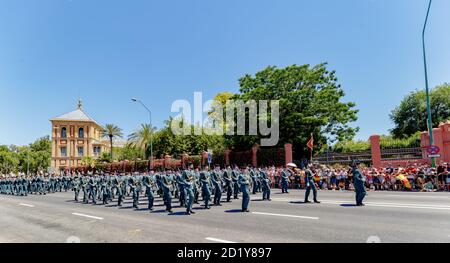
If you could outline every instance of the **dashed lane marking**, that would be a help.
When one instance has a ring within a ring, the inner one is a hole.
[[[225,240],[220,239],[209,237],[208,237],[204,239],[207,239],[205,240],[221,243],[231,243],[229,244],[234,243],[238,243],[236,242]]]
[[[23,203],[18,204],[21,206],[30,207],[36,207],[34,205]]]
[[[72,213],[72,215],[74,215],[82,217],[90,218],[93,219],[102,220],[105,219],[100,217],[88,215],[84,214],[76,213]]]
[[[302,216],[294,215],[280,214],[268,213],[256,212],[252,212],[252,214],[261,215],[273,216],[284,217],[297,218],[304,219],[319,220],[319,217]]]

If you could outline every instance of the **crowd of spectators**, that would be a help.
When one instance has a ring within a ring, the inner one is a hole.
[[[426,192],[439,191],[450,191],[450,164],[446,163],[441,163],[435,169],[428,165],[414,164],[408,165],[404,167],[390,165],[386,168],[378,169],[371,167],[366,167],[362,166],[360,170],[366,179],[366,189],[377,191],[383,190],[390,191],[422,191]],[[313,170],[318,189],[325,190],[336,190],[340,191],[349,190],[354,190],[353,183],[353,176],[349,167],[336,165],[337,166],[331,166],[316,164]],[[294,175],[290,177],[289,187],[292,189],[303,189],[306,187],[305,178],[305,172],[301,169],[294,169]],[[278,188],[282,169],[273,167],[268,171],[273,183],[273,187]]]

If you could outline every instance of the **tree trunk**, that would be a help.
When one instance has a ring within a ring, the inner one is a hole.
[[[111,157],[111,161],[113,161],[113,136],[109,136],[110,138],[110,152],[111,154],[110,153]]]

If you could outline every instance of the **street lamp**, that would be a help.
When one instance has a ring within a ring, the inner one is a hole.
[[[150,168],[153,169],[153,134],[152,117],[152,113],[151,111],[140,99],[136,98],[132,98],[133,103],[134,102],[137,102],[141,104],[148,112],[149,113],[150,127],[150,133],[151,131],[150,140]]]
[[[429,0],[429,3],[426,17],[422,33],[423,54],[424,66],[425,75],[426,93],[427,110],[428,118],[427,117],[428,124],[428,128],[430,140],[430,146],[433,146],[434,142],[433,137],[433,128],[431,111],[430,106],[429,86],[428,82],[427,65],[426,53],[425,42],[425,35],[428,19],[429,14],[432,2],[432,0]],[[433,156],[432,161],[432,167],[435,167],[435,159]]]

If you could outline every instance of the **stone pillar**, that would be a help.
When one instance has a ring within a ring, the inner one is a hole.
[[[285,149],[285,162],[286,164],[294,162],[293,161],[293,148],[292,144],[288,143],[287,144],[286,143],[284,147]]]
[[[208,152],[204,151],[203,151],[201,157],[201,166],[205,166],[207,164],[208,156]]]
[[[185,153],[183,155],[182,153],[181,160],[181,167],[184,169],[188,168],[187,167],[186,163],[188,159],[189,155]]]
[[[443,133],[443,147],[445,147],[441,150],[441,154],[443,158],[444,162],[450,163],[450,121],[447,121],[447,122],[440,125],[441,128]]]
[[[225,165],[228,166],[230,165],[230,158],[231,150],[227,149],[227,151],[226,149],[224,154],[225,160]]]
[[[165,169],[167,167],[169,167],[171,159],[171,156],[169,155],[165,155],[164,160],[164,165]]]
[[[439,128],[435,128],[433,129],[434,145],[439,147],[440,148],[440,152],[438,153],[442,156],[440,158],[436,158],[436,165],[438,165],[444,160],[445,156],[445,152],[443,140],[443,131],[440,126]]]
[[[380,136],[378,135],[374,135],[370,137],[371,149],[372,161],[373,167],[377,168],[377,169],[381,168],[381,157],[380,140]]]
[[[258,167],[257,159],[258,145],[257,147],[256,145],[252,147],[252,163],[253,167],[256,167],[254,168]]]

